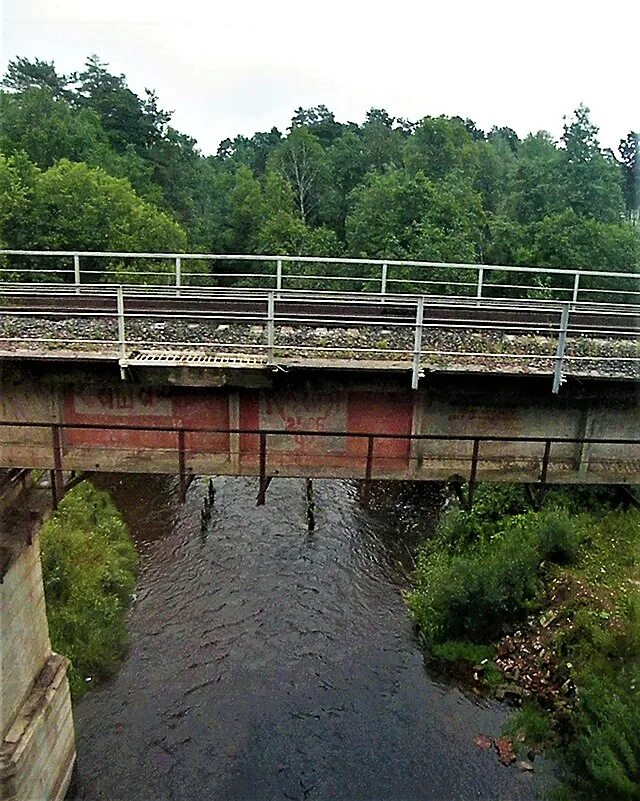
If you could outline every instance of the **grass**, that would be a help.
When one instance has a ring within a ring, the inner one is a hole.
[[[127,648],[126,615],[135,583],[137,560],[136,552],[126,527],[107,493],[99,491],[87,482],[83,482],[69,492],[61,502],[58,510],[42,527],[40,537],[44,586],[52,648],[71,660],[70,684],[73,695],[77,698],[84,692],[89,681],[101,681],[113,673]]]
[[[548,713],[532,700],[526,700],[522,705],[510,718],[505,728],[505,734],[511,737],[519,749],[523,747],[536,751],[540,750],[552,740],[552,722]]]

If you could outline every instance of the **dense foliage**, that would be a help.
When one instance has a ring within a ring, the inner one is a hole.
[[[383,109],[371,109],[362,124],[339,122],[325,106],[296,110],[286,134],[276,129],[224,140],[215,155],[202,156],[194,140],[174,129],[151,90],[141,98],[129,89],[124,75],[115,75],[93,55],[78,74],[60,75],[51,63],[20,58],[10,62],[0,95],[0,243],[11,248],[190,250],[223,253],[296,253],[634,270],[640,265],[637,219],[640,202],[640,162],[637,133],[631,132],[621,140],[618,154],[602,149],[587,109],[581,106],[566,123],[560,143],[542,131],[521,139],[509,127],[495,127],[484,133],[469,119],[428,116],[416,123],[392,117]]]
[[[561,692],[557,707],[548,693],[543,700],[531,696],[515,719],[511,729],[524,735],[531,746],[549,739],[554,728],[566,766],[565,784],[558,792],[562,799],[640,798],[640,511],[621,508],[615,490],[576,489],[551,491],[542,510],[532,511],[522,488],[507,486],[480,486],[472,512],[452,506],[443,516],[435,534],[420,547],[414,586],[407,599],[426,649],[436,658],[451,662],[488,660],[484,675],[494,686],[502,678],[491,661],[496,651],[491,645],[515,630],[539,632],[539,621],[554,622],[544,630],[544,648],[553,654],[551,684],[575,686],[574,702],[568,707]]]
[[[107,493],[96,490],[89,482],[83,482],[69,492],[61,502],[58,510],[43,526],[40,536],[43,576],[50,634],[53,649],[71,659],[70,682],[73,694],[77,696],[86,690],[86,682],[104,679],[115,670],[127,644],[126,615],[135,582],[137,556],[127,529]]]

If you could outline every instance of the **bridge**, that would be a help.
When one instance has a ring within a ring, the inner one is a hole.
[[[172,473],[178,475],[183,496],[195,474],[256,475],[258,503],[265,503],[270,480],[276,476],[338,477],[363,479],[436,480],[468,485],[465,500],[470,504],[477,481],[519,481],[540,488],[553,483],[640,483],[638,311],[639,274],[602,271],[271,256],[2,251],[0,309],[0,469],[50,469],[55,503],[63,495],[66,475],[104,471]],[[64,663],[48,643],[37,540],[31,523],[18,519],[0,529],[0,647],[3,687],[0,758],[0,798],[62,798],[75,753]]]

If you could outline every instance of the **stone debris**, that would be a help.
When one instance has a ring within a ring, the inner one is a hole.
[[[493,745],[493,740],[485,735],[481,733],[475,738],[474,743],[477,747],[483,750],[490,749]]]
[[[507,766],[512,764],[516,761],[516,757],[511,740],[507,737],[503,736],[496,739],[495,744],[499,759],[502,764]]]

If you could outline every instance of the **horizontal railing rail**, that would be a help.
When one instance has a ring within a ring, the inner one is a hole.
[[[143,281],[149,278],[168,280],[176,287],[214,281],[238,281],[267,282],[270,287],[279,290],[292,282],[296,285],[321,281],[342,284],[358,284],[362,291],[393,295],[408,288],[412,295],[446,286],[447,293],[481,298],[503,292],[555,293],[560,299],[575,302],[590,296],[595,302],[604,297],[622,297],[640,301],[640,273],[589,269],[557,268],[404,260],[278,255],[142,252],[2,249],[0,256],[29,257],[29,265],[0,266],[0,277],[15,274],[28,274],[62,278],[78,286],[92,276],[122,282],[122,277],[131,276]],[[214,271],[190,272],[184,269],[183,262],[256,264],[267,268],[270,272]],[[169,262],[166,270],[150,270],[128,269],[120,265],[105,276],[105,270],[96,269],[93,260]],[[62,269],[43,265],[33,266],[33,260],[54,259],[70,260],[70,267]],[[318,267],[316,273],[291,272],[290,267],[297,264]],[[548,282],[561,277],[567,280],[567,286],[557,286]],[[346,272],[341,273],[328,267],[343,267]],[[353,269],[359,267],[369,270],[354,274]],[[415,271],[410,275],[403,273],[408,268]],[[514,277],[511,282],[501,276]],[[523,283],[515,282],[517,276]]]
[[[470,434],[398,433],[380,431],[359,432],[327,430],[225,427],[170,425],[148,425],[111,422],[107,424],[68,422],[1,420],[0,429],[49,429],[51,433],[52,465],[52,488],[61,487],[66,454],[63,433],[71,431],[110,432],[131,432],[176,435],[175,443],[169,448],[165,445],[148,445],[146,450],[176,452],[176,472],[180,476],[181,494],[183,498],[193,473],[188,466],[188,456],[203,453],[218,453],[231,460],[231,437],[249,436],[258,438],[258,446],[236,452],[243,457],[249,456],[258,460],[260,484],[258,502],[263,503],[269,480],[268,455],[292,458],[291,449],[268,448],[269,438],[274,437],[354,439],[368,443],[359,478],[368,482],[375,478],[376,461],[387,463],[391,460],[415,461],[417,466],[426,454],[411,457],[411,444],[432,442],[465,443],[472,445],[468,478],[470,496],[477,481],[478,467],[481,460],[500,461],[503,457],[494,454],[492,458],[481,454],[481,445],[490,443],[542,445],[541,453],[536,458],[539,463],[538,484],[543,486],[547,483],[553,445],[579,445],[581,450],[596,445],[635,447],[639,449],[631,461],[637,461],[640,468],[640,439],[627,437],[596,437],[477,435]],[[229,448],[219,452],[202,447],[187,447],[187,435],[221,435],[229,437]],[[403,456],[393,456],[383,453],[376,454],[375,447],[381,441],[405,441],[408,445],[408,453]],[[576,458],[575,472],[588,472],[589,468],[582,458]],[[348,451],[345,445],[343,457],[353,461],[359,454]],[[126,450],[126,443],[112,443],[109,449],[119,448]],[[616,463],[616,459],[608,455],[606,462]],[[330,453],[331,458],[340,458],[341,454]],[[462,457],[456,453],[454,461],[459,462]],[[108,446],[93,444],[92,449]],[[140,444],[136,441],[136,451],[140,451]],[[320,458],[316,452],[310,455]]]

